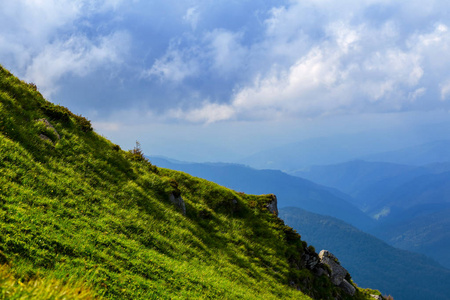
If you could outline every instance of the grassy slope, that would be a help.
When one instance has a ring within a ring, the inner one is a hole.
[[[264,208],[271,196],[244,195],[183,173],[154,167],[138,153],[127,152],[93,132],[88,121],[64,108],[45,101],[33,85],[22,82],[0,66],[0,262],[3,266],[0,275],[0,298],[5,299],[46,299],[45,290],[54,285],[69,295],[79,294],[80,300],[95,297],[130,299],[185,298],[309,299],[306,295],[288,286],[291,282],[314,298],[330,299],[341,292],[324,276],[317,278],[302,266],[301,256],[306,245],[294,231]],[[183,215],[168,199],[170,193],[181,194],[186,203],[187,215]],[[60,135],[61,139],[41,121],[40,117],[48,119]],[[362,292],[358,292],[355,299],[364,299]],[[39,138],[40,134],[46,135],[52,141]]]

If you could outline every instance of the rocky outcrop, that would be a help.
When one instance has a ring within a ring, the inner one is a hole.
[[[314,251],[310,251],[309,248],[305,248],[304,251],[304,253],[302,255],[302,261],[303,261],[305,265],[304,266],[308,269],[314,271],[314,273],[317,273],[317,271],[321,273],[323,272],[316,270],[320,268],[316,268],[318,265],[320,261],[320,260],[316,252]]]
[[[274,215],[278,216],[277,199],[278,198],[274,195],[271,195],[272,199],[266,206],[268,210],[274,214]]]
[[[169,198],[170,202],[174,204],[177,208],[179,208],[183,215],[186,215],[186,208],[185,203],[181,196],[182,195],[177,195],[173,192],[169,194]]]
[[[348,272],[345,268],[341,266],[337,258],[330,252],[326,250],[322,250],[319,254],[320,263],[327,266],[330,272],[330,278],[333,284],[343,289],[347,294],[354,295],[357,289],[347,280],[350,280],[350,276]]]

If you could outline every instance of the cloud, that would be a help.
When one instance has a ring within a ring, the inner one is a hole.
[[[48,97],[58,90],[58,82],[66,74],[85,76],[105,64],[117,63],[121,60],[120,56],[126,52],[130,37],[125,31],[112,31],[106,34],[99,34],[85,33],[80,28],[90,27],[90,16],[97,15],[118,9],[125,2],[121,0],[100,0],[96,1],[80,0],[19,0],[2,2],[2,9],[0,13],[0,55],[3,63],[11,67],[13,72],[27,80],[37,83],[44,95]]]
[[[195,123],[204,123],[208,124],[220,121],[227,120],[231,119],[235,113],[233,107],[226,105],[219,104],[215,103],[211,103],[206,100],[200,108],[192,109],[188,111],[184,111],[180,109],[173,110],[169,111],[166,117],[184,120]]]
[[[440,85],[441,91],[441,100],[447,100],[450,95],[450,80],[447,80],[447,81],[443,83]]]
[[[38,55],[33,58],[31,63],[26,69],[25,79],[36,83],[45,95],[49,96],[58,90],[58,80],[65,75],[70,74],[77,76],[84,76],[105,65],[117,64],[121,62],[121,54],[127,50],[127,46],[129,39],[127,33],[122,32],[118,32],[107,36],[101,37],[96,41],[92,41],[85,36],[73,36],[66,40],[59,40],[46,46]]]
[[[160,58],[156,59],[154,63],[150,69],[146,70],[142,73],[143,77],[148,78],[156,77],[163,81],[180,82],[189,77],[197,75],[200,67],[199,62],[194,49],[178,50],[174,45]]]
[[[187,9],[186,13],[183,17],[183,20],[191,26],[192,30],[194,30],[195,31],[200,18],[200,13],[197,7],[189,7],[191,8]]]
[[[446,13],[450,8],[449,2],[435,0],[425,5],[417,0],[402,2],[386,0],[345,0],[337,2],[329,0],[241,1],[235,2],[194,0],[187,3],[176,1],[70,0],[19,0],[5,2],[0,13],[0,59],[18,75],[35,82],[48,93],[58,94],[58,87],[71,85],[63,80],[69,76],[88,77],[97,71],[103,71],[102,76],[111,68],[117,68],[120,80],[133,92],[111,93],[109,105],[114,110],[113,102],[119,106],[150,107],[167,121],[177,119],[195,123],[202,122],[208,123],[229,120],[269,120],[289,118],[313,118],[324,115],[397,112],[446,108],[450,101],[439,101],[449,97],[448,70],[450,66],[450,25]],[[105,85],[100,76],[95,81],[97,95],[101,93],[101,87],[117,88]],[[92,107],[99,112],[102,107]]]
[[[236,33],[221,29],[217,29],[210,32],[206,33],[204,39],[209,50],[207,54],[211,61],[211,68],[222,75],[226,75],[242,68],[245,63],[245,59],[248,50],[242,45],[240,41],[243,37],[243,33]]]
[[[377,29],[371,28],[364,25],[355,26],[341,22],[329,24],[324,30],[326,37],[288,67],[274,67],[268,74],[255,76],[253,83],[236,90],[229,104],[213,105],[208,101],[198,108],[188,111],[187,115],[201,116],[192,120],[198,121],[202,119],[209,123],[215,120],[236,119],[246,120],[259,119],[282,119],[288,117],[311,117],[325,115],[347,113],[378,113],[414,110],[424,106],[424,97],[429,90],[440,90],[441,99],[446,99],[450,93],[449,81],[433,83],[426,80],[431,76],[440,78],[450,66],[450,56],[448,52],[450,45],[450,37],[446,25],[438,24],[428,33],[414,34],[408,37],[403,46],[395,43],[390,45],[385,42],[398,35],[390,24]],[[439,108],[439,101],[427,98],[428,109]],[[217,117],[213,109],[218,109]],[[377,47],[376,42],[382,42]]]

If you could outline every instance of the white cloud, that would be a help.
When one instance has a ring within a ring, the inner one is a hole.
[[[46,46],[37,56],[33,58],[31,63],[26,69],[25,79],[36,83],[44,94],[48,96],[55,92],[58,88],[58,81],[63,75],[70,74],[80,76],[85,76],[104,64],[116,64],[121,62],[121,55],[128,47],[129,38],[127,34],[122,32],[118,32],[109,36],[102,37],[96,43],[83,36],[72,36],[67,40],[55,42]]]
[[[318,43],[305,54],[300,54],[299,58],[287,68],[274,65],[271,72],[256,76],[252,83],[237,90],[229,104],[212,105],[208,102],[189,112],[194,112],[192,120],[197,122],[202,119],[208,122],[227,119],[276,119],[288,117],[311,117],[321,115],[348,113],[392,112],[410,108],[417,99],[421,99],[429,88],[420,85],[425,76],[436,71],[436,67],[425,62],[440,60],[440,65],[450,66],[450,56],[447,52],[450,42],[446,27],[441,24],[436,26],[430,33],[412,35],[405,46],[394,44],[386,46],[385,41],[398,36],[393,26],[389,24],[378,29],[360,25],[356,27],[342,22],[329,24],[325,31],[328,37]],[[447,82],[440,85],[442,100],[450,94],[450,84]],[[217,118],[213,109],[217,109]],[[381,43],[378,47],[377,42]]]
[[[169,118],[174,118],[184,120],[195,123],[204,123],[208,124],[233,118],[235,113],[233,108],[227,105],[212,103],[205,101],[200,108],[193,109],[185,111],[178,109],[169,111],[166,117]]]
[[[447,81],[441,84],[440,86],[440,90],[441,100],[443,100],[443,101],[448,99],[450,95],[450,80],[447,80]]]
[[[120,61],[120,56],[125,52],[130,39],[129,35],[123,31],[109,34],[105,36],[99,35],[89,37],[85,34],[78,31],[79,19],[85,19],[82,24],[86,25],[89,15],[118,9],[124,0],[99,0],[95,1],[81,0],[18,0],[16,1],[5,1],[0,12],[0,55],[11,68],[13,72],[27,80],[35,82],[47,97],[58,90],[58,80],[66,74],[73,74],[79,76],[87,75],[104,63],[116,63]]]
[[[205,34],[205,40],[209,49],[208,55],[212,61],[212,68],[224,75],[228,74],[241,68],[245,62],[245,58],[247,54],[247,49],[241,45],[240,41],[244,36],[240,33],[235,33],[221,29],[217,29]]]
[[[194,30],[195,31],[200,18],[200,13],[197,7],[189,7],[191,8],[187,9],[186,13],[183,17],[183,20],[191,26],[192,30]]]
[[[139,101],[149,101],[148,107],[154,107],[169,119],[174,117],[195,122],[212,122],[230,119],[273,119],[291,117],[309,117],[346,113],[373,113],[438,108],[448,104],[449,91],[448,70],[450,66],[450,25],[446,13],[450,8],[449,2],[435,0],[425,5],[417,0],[402,2],[387,0],[321,0],[306,0],[266,1],[263,7],[259,1],[242,3],[222,1],[159,1],[89,0],[19,0],[3,2],[0,14],[0,56],[17,75],[33,81],[49,93],[55,92],[64,75],[85,76],[94,71],[126,61],[128,74],[138,78],[134,87],[139,95],[153,93],[152,97],[129,100],[135,104]],[[133,55],[127,56],[125,42],[112,33],[118,31],[128,37]],[[180,89],[174,90],[174,82]]]
[[[162,81],[166,80],[174,82],[182,82],[185,78],[197,75],[200,67],[196,56],[192,53],[191,49],[184,51],[173,48],[168,50],[163,57],[156,60],[150,69],[143,72],[143,76],[150,78],[154,76],[162,80]]]
[[[427,89],[423,87],[419,88],[417,88],[417,89],[410,93],[408,98],[412,101],[414,101],[422,97],[426,94]]]

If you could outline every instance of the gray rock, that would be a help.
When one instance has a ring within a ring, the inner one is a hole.
[[[309,270],[313,270],[319,263],[319,259],[315,256],[305,253],[303,256],[303,260],[305,261],[305,265]]]
[[[278,216],[277,199],[278,198],[274,195],[272,195],[272,201],[268,203],[266,207],[268,208],[268,210],[277,216]]]
[[[174,205],[180,209],[184,216],[185,214],[186,216],[186,210],[185,203],[181,196],[182,195],[176,196],[173,194],[175,193],[170,193],[169,195],[169,199]]]
[[[371,294],[370,297],[376,300],[383,300],[383,297],[379,295],[377,295]]]
[[[356,290],[356,288],[345,279],[344,279],[339,286],[342,289],[348,294],[352,296],[355,294]]]
[[[347,270],[341,266],[337,258],[330,252],[326,250],[322,250],[319,254],[320,263],[328,266],[331,272],[330,277],[333,284],[342,288],[346,292],[351,295],[355,294],[356,289],[345,279],[349,274]]]

